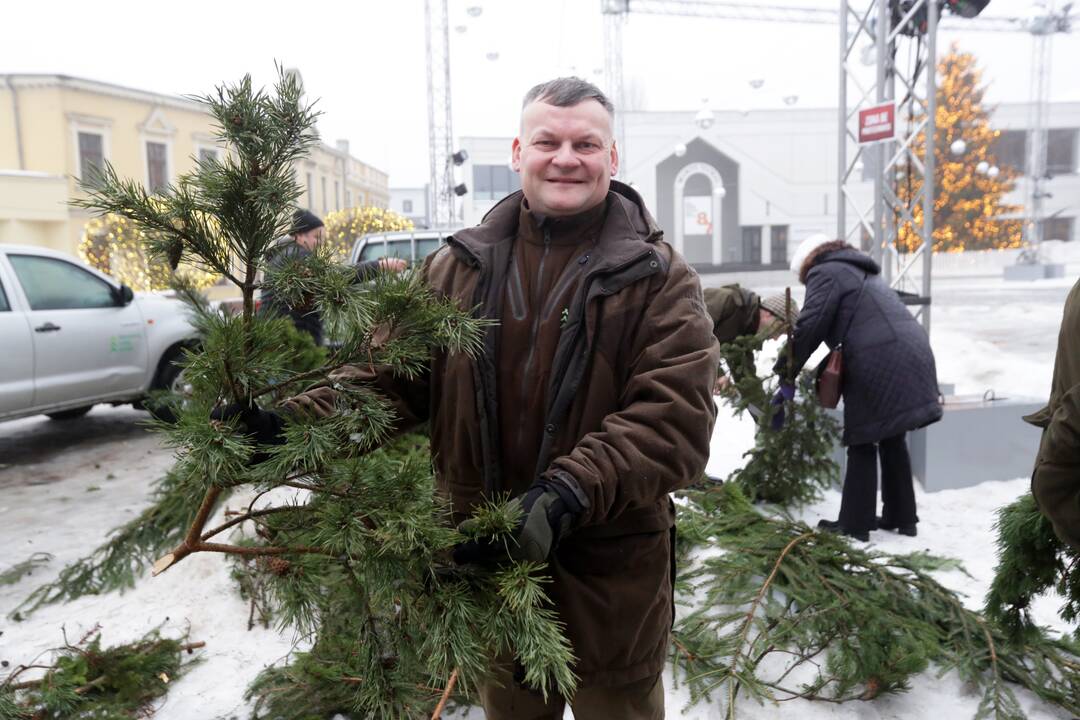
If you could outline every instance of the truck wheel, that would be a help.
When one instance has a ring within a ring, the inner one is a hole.
[[[164,360],[152,390],[167,393],[167,399],[157,398],[149,398],[144,402],[144,406],[156,419],[171,423],[178,419],[178,412],[191,392],[190,385],[185,381],[184,368],[174,363],[182,358],[181,353],[172,353]]]
[[[83,416],[89,412],[94,405],[86,405],[88,406],[79,407],[67,410],[50,413],[46,414],[49,419],[60,421],[64,421],[78,418]]]

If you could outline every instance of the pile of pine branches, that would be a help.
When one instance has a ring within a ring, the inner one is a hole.
[[[153,703],[166,694],[169,683],[181,676],[196,660],[185,662],[184,656],[205,645],[201,642],[188,643],[186,637],[178,639],[162,638],[156,629],[138,641],[107,648],[101,648],[100,628],[96,627],[75,644],[69,643],[65,635],[64,646],[53,651],[51,659],[45,665],[37,661],[19,666],[0,683],[0,720],[40,720],[46,718],[63,718],[67,720],[125,720],[153,715]],[[19,679],[32,672],[40,675],[34,679]]]

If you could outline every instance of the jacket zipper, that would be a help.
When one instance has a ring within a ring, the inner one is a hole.
[[[573,333],[569,342],[569,347],[573,348],[578,342],[579,337],[585,324],[585,316],[588,304],[589,287],[597,277],[614,275],[642,261],[654,253],[654,250],[649,250],[615,267],[601,271],[594,271],[586,275],[583,281],[583,298]],[[546,412],[544,422],[545,428],[551,424],[553,414],[560,389],[570,362],[574,354],[572,351],[567,351],[552,376],[552,384],[549,388],[550,403]]]
[[[522,375],[522,386],[528,381],[529,372],[534,362],[536,351],[536,346],[543,302],[537,302],[537,292],[542,285],[546,260],[549,254],[551,239],[550,230],[545,223],[542,255],[535,280],[536,284],[530,299],[534,313],[530,333],[530,351]],[[524,429],[523,425],[519,428],[519,432]],[[524,387],[522,393],[524,397]]]

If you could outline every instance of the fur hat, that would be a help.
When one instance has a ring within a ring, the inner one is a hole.
[[[775,294],[767,297],[761,300],[761,308],[769,312],[782,322],[785,322],[785,317],[787,306],[787,300],[785,295],[779,294]],[[796,302],[793,298],[790,303],[790,315],[786,320],[786,324],[793,327],[798,318],[799,313],[799,309]]]
[[[313,213],[307,210],[299,209],[293,213],[292,225],[289,234],[295,235],[309,231],[324,226],[323,221]]]
[[[791,259],[790,267],[793,272],[797,274],[799,273],[803,264],[809,255],[818,247],[832,240],[830,237],[822,233],[816,233],[804,239],[798,246]]]

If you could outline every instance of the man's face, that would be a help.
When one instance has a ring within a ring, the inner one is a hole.
[[[312,251],[322,238],[323,231],[324,227],[319,227],[304,232],[298,233],[294,236],[296,243],[308,250]]]
[[[520,174],[522,189],[532,211],[554,217],[574,215],[598,205],[607,195],[611,178],[617,171],[618,159],[613,137],[612,118],[600,103],[590,99],[569,107],[559,107],[540,101],[531,103],[523,110],[520,136],[514,139],[512,149],[512,167]]]
[[[774,339],[778,337],[785,332],[786,328],[777,316],[762,308],[759,311],[759,331],[767,329],[768,333],[767,337]]]

